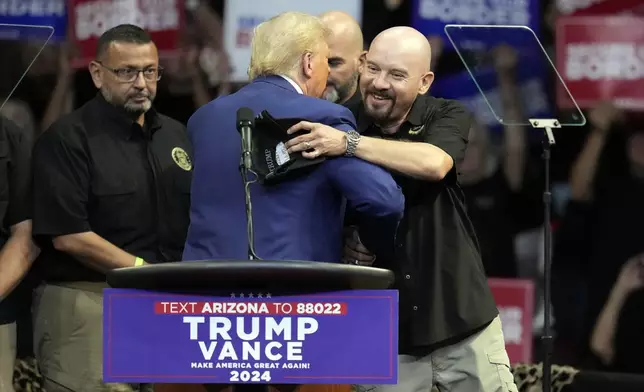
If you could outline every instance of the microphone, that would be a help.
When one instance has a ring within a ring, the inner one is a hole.
[[[247,107],[239,108],[236,113],[236,126],[241,135],[242,143],[242,163],[245,170],[252,170],[252,131],[255,125],[254,120],[255,116],[252,110]]]

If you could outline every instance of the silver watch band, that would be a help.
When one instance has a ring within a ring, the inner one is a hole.
[[[347,132],[346,139],[346,151],[344,155],[348,157],[351,157],[355,155],[356,149],[359,142],[361,138],[360,134],[354,130],[351,130]]]

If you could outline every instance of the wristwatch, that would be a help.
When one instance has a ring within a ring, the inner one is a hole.
[[[359,142],[360,142],[361,136],[359,133],[354,130],[351,130],[347,132],[346,137],[346,150],[344,155],[348,157],[351,157],[355,155],[356,149]]]

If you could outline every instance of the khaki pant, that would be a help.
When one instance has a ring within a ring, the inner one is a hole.
[[[428,392],[433,389],[442,392],[518,392],[510,367],[509,359],[506,352],[500,318],[498,316],[485,329],[456,344],[439,349],[424,357],[419,357],[404,355],[399,356],[398,385],[361,385],[356,387],[358,392]]]
[[[16,354],[16,324],[14,323],[8,324],[0,325],[0,392],[14,392],[13,383],[13,377]]]
[[[44,380],[44,386],[47,392],[129,392],[134,390],[131,386],[124,384],[106,384],[102,382],[103,366],[103,300],[102,289],[107,286],[103,283],[92,283],[80,282],[63,286],[44,284],[35,290],[33,307],[34,327],[34,349]]]

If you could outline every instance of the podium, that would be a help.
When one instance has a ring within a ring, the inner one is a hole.
[[[273,297],[323,293],[352,290],[383,290],[391,287],[394,281],[394,275],[391,271],[377,268],[331,263],[299,261],[234,260],[230,261],[209,261],[175,262],[119,269],[111,271],[107,274],[107,281],[111,288],[144,290],[184,295],[211,295],[215,293],[233,293],[256,292],[272,293]],[[267,384],[245,384],[232,384],[233,392],[270,391]],[[306,391],[339,390],[330,385],[311,388],[305,386]],[[163,386],[158,389],[164,391],[181,390],[178,384],[175,389]]]

